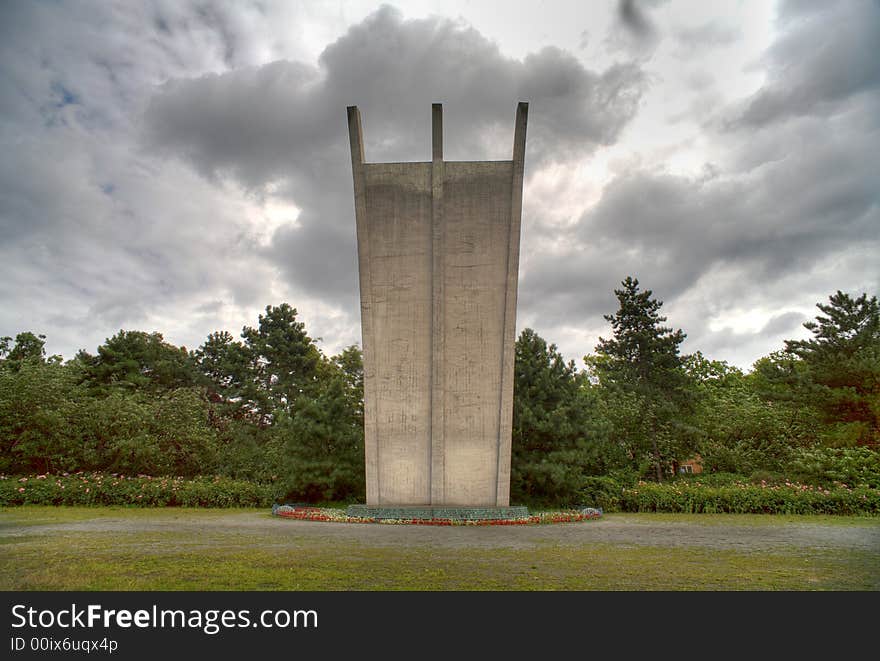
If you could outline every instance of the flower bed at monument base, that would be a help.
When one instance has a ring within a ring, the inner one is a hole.
[[[353,523],[374,523],[396,525],[468,526],[491,525],[527,525],[574,522],[600,518],[603,512],[599,509],[589,508],[538,513],[526,517],[503,519],[476,519],[424,518],[398,519],[349,516],[341,509],[306,506],[274,505],[272,511],[274,515],[285,518],[310,521]]]

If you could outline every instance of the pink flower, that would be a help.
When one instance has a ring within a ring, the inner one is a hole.
[[[20,487],[18,490],[20,493],[25,491],[25,488],[24,487]]]

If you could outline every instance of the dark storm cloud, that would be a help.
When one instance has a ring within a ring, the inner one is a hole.
[[[611,144],[635,113],[644,83],[640,70],[632,65],[616,65],[601,73],[590,72],[568,52],[548,47],[519,61],[502,55],[497,46],[474,29],[446,19],[404,20],[398,11],[384,6],[323,51],[317,66],[281,61],[261,67],[171,82],[156,95],[146,115],[147,139],[154,149],[184,157],[208,177],[232,176],[261,195],[267,185],[277,185],[302,211],[296,223],[279,229],[268,252],[294,283],[349,306],[356,296],[356,256],[345,106],[359,105],[363,117],[366,159],[372,161],[429,160],[431,102],[444,102],[445,155],[449,160],[508,159],[511,154],[515,105],[518,100],[530,101],[528,168],[589,153],[597,144]]]
[[[654,25],[648,17],[640,4],[637,0],[621,0],[618,4],[618,15],[623,25],[631,32],[641,39],[646,39],[653,38],[657,31]]]
[[[769,72],[766,84],[745,105],[733,103],[725,112],[741,114],[736,133],[706,134],[726,148],[725,166],[711,165],[711,177],[690,177],[639,167],[624,171],[605,186],[600,201],[585,212],[577,224],[562,229],[565,248],[533,255],[521,278],[521,299],[531,319],[544,320],[549,328],[572,326],[576,318],[599,334],[607,332],[597,320],[617,307],[610,292],[626,274],[636,276],[662,300],[671,325],[684,328],[689,336],[685,349],[734,360],[747,367],[744,356],[766,354],[768,341],[781,348],[783,339],[802,335],[803,312],[837,289],[875,292],[880,282],[880,231],[880,138],[876,127],[880,108],[876,78],[877,59],[867,43],[880,43],[876,30],[879,5],[848,3],[830,6],[823,3],[813,6],[785,6],[780,20],[786,31],[762,59]],[[766,321],[754,331],[754,316],[746,328],[736,325],[737,314],[764,313]]]
[[[162,81],[178,75],[199,75],[253,51],[254,37],[246,34],[251,7],[240,3],[210,10],[216,17],[209,20],[195,3],[154,3],[120,5],[99,2],[85,8],[79,3],[3,3],[0,9],[0,262],[4,267],[0,285],[0,336],[30,330],[48,334],[48,350],[70,357],[79,348],[91,348],[121,327],[185,333],[192,304],[208,292],[231,301],[251,297],[242,293],[266,268],[243,250],[241,203],[204,182],[187,168],[143,157],[132,140],[147,95]],[[150,328],[159,319],[181,319],[174,329]],[[251,280],[238,278],[237,270],[251,272]],[[211,330],[209,319],[195,337]]]
[[[880,196],[875,173],[880,171],[880,152],[875,141],[864,141],[860,135],[833,134],[816,138],[815,144],[792,146],[785,160],[764,165],[760,170],[701,180],[654,171],[637,170],[620,176],[606,186],[600,202],[587,211],[569,235],[570,252],[564,255],[548,253],[535,259],[523,276],[523,298],[532,309],[539,308],[541,316],[562,319],[572,309],[587,319],[608,311],[601,296],[586,290],[586,282],[605,292],[627,275],[635,275],[670,301],[689,292],[705,276],[720,267],[741,270],[750,283],[773,282],[807,269],[856,245],[879,245],[878,224],[880,220]],[[840,276],[847,276],[844,264]],[[726,292],[734,301],[736,293]]]
[[[759,332],[760,336],[771,337],[775,337],[781,335],[790,335],[804,323],[807,319],[804,315],[796,312],[786,312],[772,317]]]
[[[609,48],[626,52],[633,56],[647,57],[651,55],[659,43],[661,38],[660,32],[650,15],[648,9],[664,4],[664,0],[621,0],[617,3],[616,20],[612,26],[610,33],[606,36],[605,43]]]
[[[854,0],[845,2],[823,2],[817,3],[787,2],[783,4],[778,19],[781,35],[766,55],[763,61],[769,80],[732,119],[732,126],[761,126],[791,117],[808,115],[828,116],[840,110],[840,104],[861,95],[876,94],[880,88],[880,58],[877,53],[880,42],[880,3],[870,0]]]
[[[502,55],[497,46],[473,29],[446,19],[406,20],[394,8],[383,7],[323,51],[317,67],[295,62],[279,61],[266,66],[169,83],[156,97],[147,115],[151,143],[182,153],[206,173],[229,171],[250,186],[257,186],[277,176],[288,177],[291,169],[303,170],[300,160],[322,158],[325,149],[348,145],[344,122],[346,105],[358,105],[364,117],[367,160],[427,160],[430,155],[430,104],[439,100],[446,104],[444,121],[447,151],[460,154],[459,158],[508,157],[512,144],[484,144],[486,132],[503,129],[512,134],[513,111],[518,100],[528,99],[538,111],[530,124],[530,158],[539,159],[568,150],[586,151],[597,144],[610,144],[635,113],[644,82],[638,67],[620,64],[598,74],[588,70],[571,54],[550,46],[519,61]]]
[[[758,171],[702,181],[660,173],[638,172],[620,177],[607,187],[600,203],[583,217],[580,228],[585,239],[594,234],[652,254],[654,258],[676,264],[684,287],[692,264],[699,272],[718,261],[748,263],[769,277],[799,261],[841,248],[850,242],[877,238],[873,221],[880,198],[873,173],[880,167],[876,144],[864,143],[858,136],[836,135],[816,138],[813,145],[792,144],[784,161],[766,164]]]

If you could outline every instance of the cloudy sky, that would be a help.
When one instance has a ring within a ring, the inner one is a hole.
[[[516,101],[530,101],[517,327],[532,327],[578,363],[610,329],[601,316],[617,309],[612,289],[631,274],[661,299],[670,324],[689,334],[684,348],[744,367],[805,331],[800,326],[833,291],[879,293],[880,276],[880,3],[871,0],[783,2],[616,1],[422,1],[380,5],[372,2],[186,2],[94,2],[7,1],[0,4],[0,336],[27,330],[46,334],[48,351],[70,358],[80,347],[90,351],[119,329],[161,331],[169,342],[195,348],[215,329],[238,333],[269,304],[291,303],[328,354],[360,341],[356,241],[345,106],[360,106],[368,161],[430,160],[430,103],[444,103],[445,155],[449,160],[510,159]]]

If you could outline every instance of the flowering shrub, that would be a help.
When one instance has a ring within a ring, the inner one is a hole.
[[[278,497],[278,487],[217,476],[189,478],[176,477],[128,476],[116,474],[78,472],[73,474],[14,476],[0,475],[0,506],[28,504],[53,505],[120,505],[153,506],[229,507],[267,507]]]
[[[793,458],[791,470],[805,481],[821,484],[831,484],[838,482],[854,485],[880,488],[880,452],[865,447],[837,448],[818,447],[800,449]]]
[[[636,486],[622,489],[620,506],[623,511],[638,512],[725,513],[818,514],[865,515],[880,515],[880,490],[866,487],[853,488],[842,483],[826,488],[787,481],[781,484],[735,482],[727,485],[708,485],[696,479],[662,484],[639,482]]]
[[[344,510],[303,506],[274,505],[273,515],[300,520],[340,522],[345,523],[375,523],[393,525],[471,526],[488,525],[522,525],[573,522],[599,518],[602,511],[590,508],[552,512],[546,512],[521,518],[507,519],[388,519],[378,519],[370,517],[352,517],[347,515]]]

